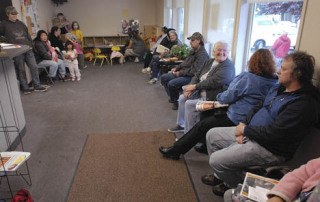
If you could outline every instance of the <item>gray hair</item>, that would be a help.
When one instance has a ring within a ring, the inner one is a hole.
[[[222,45],[222,46],[226,47],[227,51],[229,51],[229,46],[227,42],[221,40],[221,41],[216,42],[214,45],[213,50],[215,50],[218,45]]]

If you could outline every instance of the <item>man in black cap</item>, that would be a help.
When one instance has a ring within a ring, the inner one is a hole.
[[[38,68],[32,49],[32,41],[31,37],[28,32],[27,26],[16,18],[18,13],[15,7],[9,6],[5,9],[8,19],[1,22],[0,25],[0,36],[4,36],[8,43],[24,45],[30,46],[30,49],[26,52],[13,58],[18,78],[24,94],[29,94],[33,91],[29,87],[27,82],[24,63],[25,65],[25,61],[30,69],[32,79],[34,86],[34,91],[40,91],[45,92],[47,89],[41,86],[38,72]]]
[[[203,36],[198,32],[194,32],[193,35],[187,38],[190,42],[190,47],[191,45],[192,50],[189,56],[180,64],[172,68],[170,72],[162,75],[160,79],[161,79],[161,83],[164,87],[169,97],[169,102],[173,103],[172,110],[178,110],[178,105],[179,91],[181,91],[183,86],[190,83],[191,80],[195,73],[200,72],[204,64],[209,58],[209,56],[204,47],[204,41]]]

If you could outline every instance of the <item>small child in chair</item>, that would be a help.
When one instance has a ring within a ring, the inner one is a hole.
[[[81,80],[81,75],[79,70],[77,57],[78,55],[76,49],[75,49],[73,44],[71,41],[67,41],[65,45],[65,50],[63,51],[62,52],[65,59],[66,65],[68,66],[70,73],[72,82],[73,80],[74,82],[76,78],[78,82],[79,81]]]

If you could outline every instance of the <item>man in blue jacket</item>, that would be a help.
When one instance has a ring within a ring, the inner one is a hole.
[[[296,52],[287,56],[283,61],[279,75],[279,85],[271,89],[264,101],[262,106],[252,110],[248,115],[245,123],[240,123],[235,127],[215,128],[208,131],[206,138],[208,151],[210,158],[209,163],[215,173],[212,175],[206,175],[202,177],[203,183],[213,186],[213,192],[218,195],[223,195],[224,191],[230,187],[236,187],[239,183],[243,182],[243,175],[246,168],[253,166],[260,166],[278,164],[291,158],[297,149],[303,139],[309,132],[311,127],[319,122],[319,91],[312,84],[315,62],[314,57],[304,52]]]

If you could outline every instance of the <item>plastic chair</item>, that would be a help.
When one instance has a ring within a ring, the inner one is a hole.
[[[108,58],[108,56],[103,54],[101,54],[101,49],[99,48],[95,48],[93,49],[94,55],[94,59],[95,57],[94,62],[94,66],[95,64],[97,59],[100,59],[101,61],[101,65],[99,66],[102,66],[105,59],[107,63],[110,64]]]

